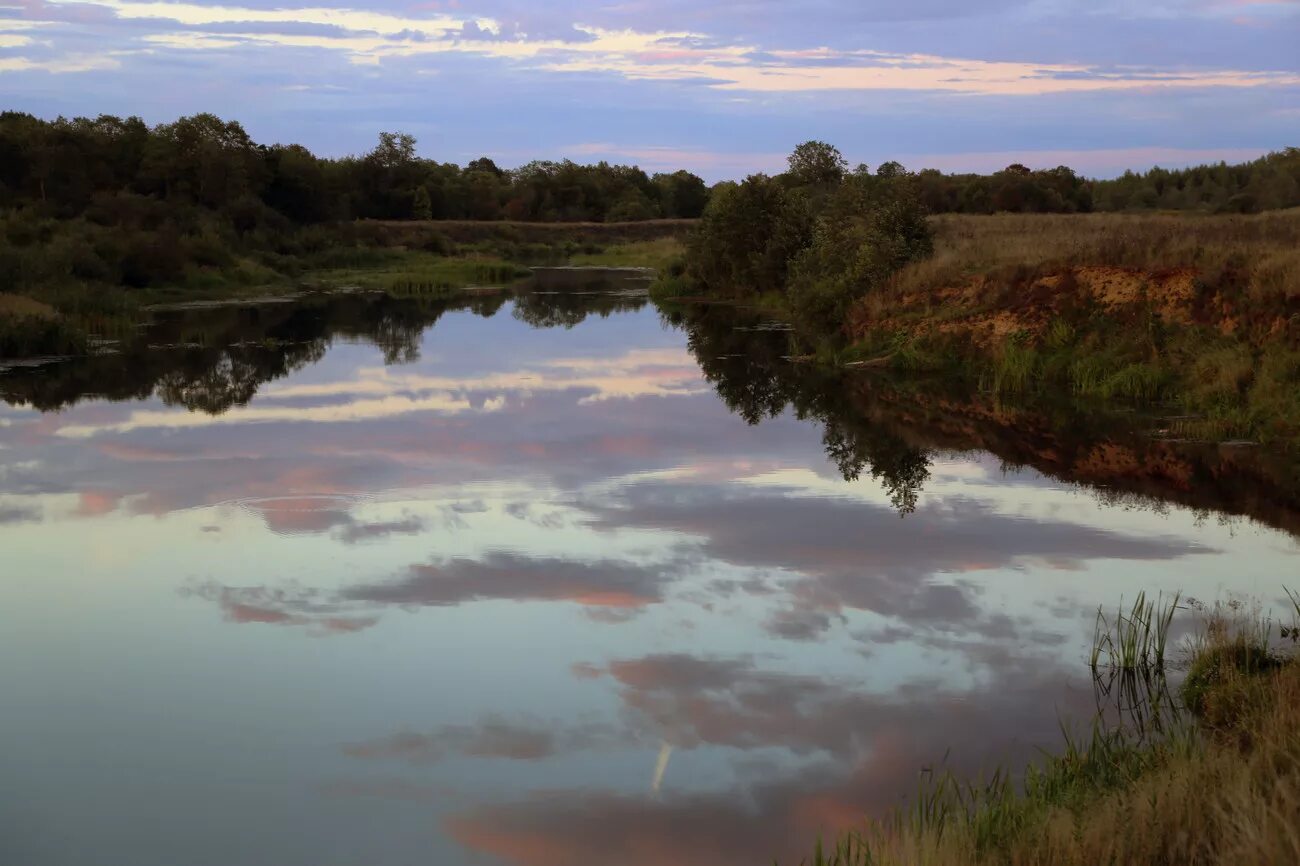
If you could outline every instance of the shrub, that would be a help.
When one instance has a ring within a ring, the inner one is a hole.
[[[127,243],[120,263],[122,284],[134,288],[152,287],[181,279],[186,264],[184,250],[175,235],[170,233],[141,233],[133,236]]]

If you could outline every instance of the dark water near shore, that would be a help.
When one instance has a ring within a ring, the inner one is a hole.
[[[721,308],[664,315],[645,302],[635,274],[553,274],[518,298],[492,293],[446,302],[335,295],[282,304],[169,311],[114,355],[0,372],[0,855],[4,864],[457,864],[718,866],[799,861],[815,840],[899,801],[951,749],[950,767],[973,772],[1059,742],[1059,718],[1087,720],[1095,705],[1085,661],[1096,608],[1145,591],[1277,601],[1300,571],[1300,474],[1291,460],[1253,450],[1161,442],[1070,408],[1043,412],[995,406],[927,384],[832,376],[789,362],[786,336]]]

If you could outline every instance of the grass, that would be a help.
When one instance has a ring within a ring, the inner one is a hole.
[[[1190,267],[1212,278],[1243,265],[1244,258],[1251,272],[1249,292],[1260,296],[1300,294],[1300,211],[1290,210],[1251,216],[1217,216],[1190,214],[1001,214],[989,216],[943,215],[930,218],[935,231],[935,255],[905,268],[891,288],[891,297],[957,284],[971,277],[996,274],[1013,283],[1015,274],[1077,266],[1127,267],[1157,271]]]
[[[1127,614],[1121,606],[1113,620],[1108,618],[1103,609],[1098,610],[1092,650],[1090,658],[1090,666],[1094,672],[1104,667],[1124,671],[1134,671],[1144,668],[1163,668],[1165,661],[1165,654],[1172,622],[1178,607],[1179,596],[1175,595],[1170,603],[1165,603],[1163,599],[1149,600],[1145,593],[1140,593]]]
[[[679,237],[666,237],[658,239],[615,244],[592,253],[580,252],[570,257],[570,264],[577,266],[625,267],[644,267],[663,272],[668,270],[684,255],[685,245]]]
[[[818,843],[808,863],[814,866],[961,866],[980,864],[1091,866],[1098,864],[1287,864],[1300,862],[1300,663],[1270,647],[1271,624],[1234,606],[1206,609],[1190,599],[1187,605],[1142,596],[1112,619],[1099,612],[1092,661],[1103,696],[1112,694],[1106,672],[1129,684],[1125,699],[1141,698],[1141,723],[1134,723],[1135,712],[1107,715],[1102,707],[1089,732],[1081,737],[1063,727],[1062,750],[1027,768],[1019,784],[1003,769],[984,781],[966,782],[948,773],[924,773],[910,807],[869,822],[829,848]],[[1189,645],[1190,671],[1177,696],[1165,686],[1165,664],[1175,609],[1200,608],[1203,626]],[[1287,592],[1300,619],[1300,595]]]

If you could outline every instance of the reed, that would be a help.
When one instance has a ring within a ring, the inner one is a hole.
[[[1153,601],[1142,591],[1126,614],[1122,605],[1117,611],[1114,620],[1108,618],[1102,608],[1098,609],[1089,666],[1095,671],[1104,665],[1118,670],[1133,671],[1143,668],[1164,668],[1171,625],[1181,597],[1177,594],[1167,604],[1161,595]]]

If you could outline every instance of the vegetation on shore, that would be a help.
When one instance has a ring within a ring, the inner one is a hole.
[[[1177,598],[1166,605],[1140,597],[1132,608],[1111,619],[1101,615],[1091,664],[1098,684],[1099,714],[1088,736],[1080,737],[1065,729],[1064,750],[1027,768],[1018,780],[1002,769],[986,780],[971,783],[943,773],[925,775],[910,806],[868,823],[827,850],[818,846],[809,862],[814,866],[968,866],[972,864],[1215,864],[1282,864],[1300,861],[1300,661],[1272,640],[1272,624],[1246,614],[1235,604],[1210,608],[1191,602],[1203,614],[1202,626],[1187,647],[1187,674],[1177,689],[1167,680],[1167,645]],[[1281,629],[1282,637],[1295,637],[1294,627]],[[1300,600],[1289,593],[1300,620]]]
[[[1174,407],[1183,415],[1175,434],[1214,439],[1248,438],[1290,444],[1300,435],[1300,209],[1257,214],[1020,214],[926,216],[922,178],[894,166],[849,172],[839,152],[814,141],[790,157],[790,171],[778,177],[754,176],[737,186],[716,192],[689,242],[689,253],[654,287],[656,297],[706,297],[754,304],[794,323],[797,334],[791,353],[859,366],[940,373],[996,395],[1066,394]]]

